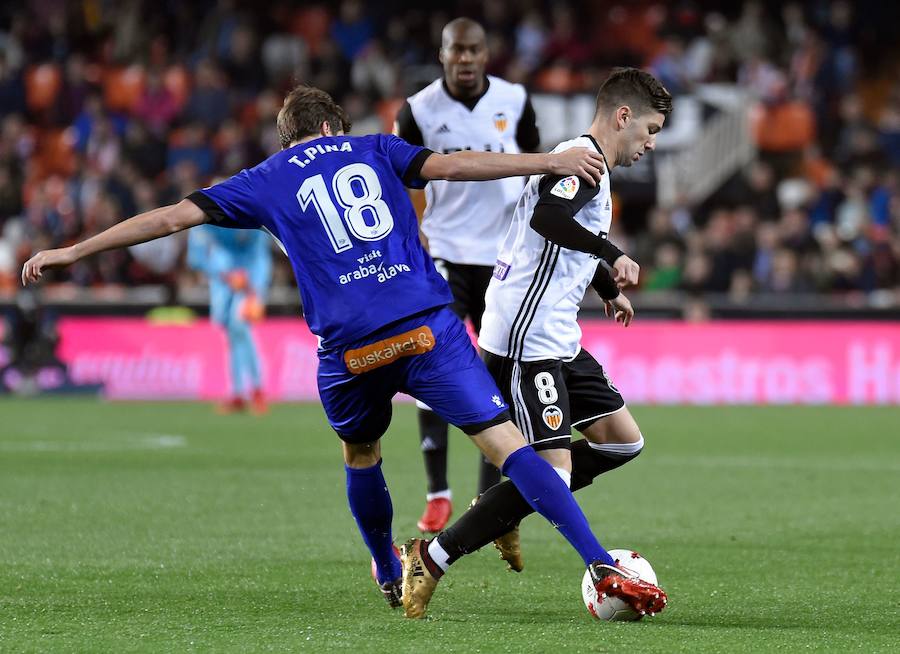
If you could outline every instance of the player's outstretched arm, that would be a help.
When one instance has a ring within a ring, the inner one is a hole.
[[[506,177],[545,174],[565,176],[576,175],[588,182],[591,186],[595,186],[605,171],[605,165],[602,157],[595,149],[580,148],[571,148],[559,153],[515,154],[463,151],[445,155],[436,153],[431,154],[423,164],[420,173],[421,177],[426,180],[439,179],[455,181],[479,181],[497,179]]]
[[[121,222],[90,238],[68,247],[42,251],[37,253],[24,264],[22,272],[22,285],[35,282],[41,278],[43,270],[68,266],[84,258],[103,251],[134,245],[172,234],[207,222],[207,216],[198,206],[189,200],[183,200],[177,204],[163,207],[140,214]]]

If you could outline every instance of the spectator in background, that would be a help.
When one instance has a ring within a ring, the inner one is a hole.
[[[153,70],[148,73],[144,89],[134,111],[134,116],[156,137],[164,136],[176,117],[180,108],[174,94],[164,85],[161,72]]]
[[[808,37],[810,30],[805,18],[803,8],[800,2],[792,1],[784,4],[781,9],[781,16],[783,25],[784,43],[789,51],[795,51],[802,48]]]
[[[200,123],[209,130],[215,131],[230,114],[231,110],[231,104],[224,76],[219,68],[210,60],[202,60],[197,66],[195,73],[194,86],[184,110],[184,116],[188,121]]]
[[[682,270],[683,266],[681,252],[678,246],[672,242],[664,242],[654,252],[653,267],[647,277],[647,280],[642,287],[648,291],[674,290],[680,286],[682,281]]]
[[[878,133],[874,124],[865,116],[861,99],[858,95],[851,93],[841,98],[839,114],[841,121],[841,127],[837,135],[833,156],[835,163],[842,167],[853,167],[868,163],[879,163],[883,157],[883,153],[880,147]]]
[[[343,97],[350,89],[350,62],[344,58],[337,43],[331,39],[324,39],[321,43],[318,51],[311,61],[310,69],[311,77],[310,83],[336,97]]]
[[[758,0],[746,0],[743,4],[740,17],[730,28],[730,39],[735,57],[740,61],[766,59],[771,53],[771,49],[776,41],[775,37],[776,33],[770,20],[766,15],[763,4]]]
[[[811,290],[810,286],[800,274],[798,256],[795,251],[785,248],[779,248],[774,252],[770,274],[760,290],[777,293],[791,293],[802,292]]]
[[[568,4],[558,4],[553,7],[551,14],[551,28],[544,47],[543,58],[545,62],[552,62],[561,61],[570,66],[579,66],[585,63],[591,56],[591,48],[580,32],[579,26],[573,9]]]
[[[180,137],[170,144],[167,161],[167,168],[174,168],[185,161],[191,162],[201,176],[205,177],[212,174],[215,170],[215,156],[207,137],[207,131],[203,123],[193,122],[185,126],[180,133]]]
[[[6,55],[0,50],[0,117],[12,114],[24,114],[27,108],[25,101],[26,95],[24,81],[20,70],[13,68],[9,63]]]
[[[879,139],[879,144],[889,164],[895,167],[900,167],[900,89],[896,88],[880,114],[878,125]]]
[[[733,218],[732,213],[724,209],[717,209],[710,217],[703,234],[704,248],[709,260],[709,272],[705,280],[704,289],[711,291],[721,293],[727,292],[730,286],[732,274],[737,267],[737,263],[734,255],[732,239],[734,234]]]
[[[339,17],[332,26],[331,35],[337,44],[344,59],[349,62],[355,59],[369,44],[375,33],[373,23],[366,14],[364,4],[358,0],[344,0],[340,4]]]
[[[203,12],[198,38],[198,55],[205,58],[223,59],[227,57],[232,33],[241,22],[241,18],[235,8],[236,0],[217,0],[215,8]]]
[[[101,116],[94,122],[85,148],[88,165],[94,167],[103,174],[109,174],[113,172],[118,164],[121,150],[121,142],[115,131],[111,120],[105,116]]]
[[[398,94],[397,73],[392,62],[387,58],[383,44],[379,39],[373,39],[353,62],[351,69],[351,81],[355,91],[365,93],[374,98],[382,99],[394,97]]]
[[[345,99],[343,107],[352,121],[354,135],[361,135],[374,134],[383,132],[385,128],[384,122],[374,111],[374,109],[366,94],[360,93],[350,93]]]
[[[64,70],[61,86],[55,106],[55,122],[60,125],[68,125],[72,123],[82,110],[86,100],[91,93],[97,89],[88,81],[91,74],[84,57],[80,53],[75,53],[65,61]]]
[[[23,40],[22,36],[26,28],[27,20],[25,12],[12,12],[9,22],[9,30],[0,29],[0,53],[6,65],[13,71],[21,71],[28,62],[23,45]]]
[[[519,64],[526,73],[530,73],[536,69],[541,62],[542,53],[545,49],[547,38],[546,24],[538,10],[531,8],[522,18],[515,30],[515,51]]]
[[[128,126],[122,147],[122,158],[135,166],[143,177],[153,179],[159,176],[166,167],[167,155],[167,145],[160,137],[149,133],[141,121],[131,121]]]
[[[261,51],[261,57],[269,82],[277,88],[281,88],[289,83],[292,78],[304,79],[308,74],[309,49],[305,41],[296,35],[287,33],[277,32],[265,38]]]
[[[286,86],[299,79],[327,89],[353,114],[356,134],[384,130],[379,112],[400,97],[412,94],[439,72],[431,68],[444,23],[474,10],[485,22],[494,52],[491,71],[535,89],[574,93],[589,85],[598,65],[653,64],[673,88],[707,81],[743,84],[762,100],[756,123],[760,155],[746,173],[701,207],[679,206],[667,220],[675,239],[654,230],[654,214],[636,210],[636,224],[648,223],[647,233],[634,234],[645,271],[645,289],[674,285],[672,262],[683,257],[682,287],[727,288],[732,297],[747,298],[746,243],[753,241],[753,268],[771,267],[778,249],[797,247],[796,278],[822,292],[870,292],[870,301],[900,303],[900,293],[884,292],[900,285],[900,274],[893,263],[900,248],[900,213],[896,177],[900,159],[900,77],[896,65],[898,45],[889,39],[891,3],[859,9],[852,3],[789,0],[778,6],[756,0],[742,2],[738,17],[700,9],[707,3],[621,3],[607,7],[581,1],[564,4],[486,0],[480,4],[455,0],[436,9],[388,4],[376,9],[358,0],[340,0],[332,5],[283,2],[260,6],[247,16],[235,0],[165,5],[144,0],[103,4],[104,12],[62,10],[60,3],[9,3],[0,31],[0,225],[26,225],[15,216],[27,215],[30,221],[12,246],[16,256],[28,241],[43,243],[83,237],[96,221],[98,197],[126,207],[149,182],[162,201],[177,200],[179,191],[204,185],[198,171],[227,174],[280,149],[272,124]],[[147,83],[130,111],[107,104],[105,81],[119,67],[129,67]],[[730,215],[733,247],[712,247],[705,217],[721,209]],[[44,80],[58,79],[58,89],[29,86],[29,73],[47,63]],[[775,191],[802,187],[804,191],[781,209]],[[749,238],[743,206],[751,207],[757,224]],[[98,283],[102,276],[90,270],[75,281]],[[137,269],[127,256],[124,281]],[[54,100],[41,110],[41,88]],[[706,259],[697,269],[687,274],[695,256]],[[184,63],[182,76],[172,75],[175,62]],[[777,222],[774,235],[766,234],[765,222]],[[751,273],[752,290],[763,284]],[[602,32],[602,41],[581,37]]]
[[[228,79],[228,86],[238,97],[242,102],[250,99],[261,89],[265,79],[260,74],[262,63],[260,58],[256,33],[246,24],[239,24],[232,30],[227,53],[223,59],[224,71]]]
[[[22,182],[21,174],[13,162],[7,162],[0,160],[0,229],[6,221],[13,217],[21,214],[23,207],[21,190]]]
[[[828,46],[829,55],[826,65],[830,86],[839,94],[851,92],[855,83],[858,71],[858,63],[854,43],[857,42],[852,5],[845,0],[835,0],[829,5],[828,18],[823,30],[823,36]]]
[[[216,148],[216,170],[229,175],[237,173],[243,168],[250,167],[267,156],[241,128],[237,121],[229,119],[222,126],[215,138]]]
[[[102,97],[99,93],[95,92],[88,95],[80,111],[73,121],[72,126],[75,136],[75,146],[78,151],[83,152],[85,151],[96,122],[105,116]]]
[[[650,65],[650,70],[671,93],[676,96],[684,94],[690,90],[691,78],[685,51],[685,45],[681,35],[672,33],[665,38],[661,52],[654,58]]]

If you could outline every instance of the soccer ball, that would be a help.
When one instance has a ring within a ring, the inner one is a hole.
[[[640,620],[642,616],[621,599],[609,596],[604,598],[599,597],[592,580],[589,570],[586,570],[582,582],[582,594],[585,605],[592,616],[596,619],[610,621],[635,621]],[[642,580],[657,585],[657,576],[649,562],[635,551],[623,549],[608,550],[618,566],[629,572],[636,574]]]

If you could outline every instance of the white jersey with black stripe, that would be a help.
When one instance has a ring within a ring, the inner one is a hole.
[[[612,217],[612,204],[608,174],[604,174],[597,187],[591,187],[577,177],[551,178],[531,176],[516,205],[511,225],[501,245],[493,276],[486,294],[486,305],[479,342],[481,348],[492,353],[521,361],[533,361],[545,359],[572,359],[579,353],[581,332],[577,320],[579,306],[600,262],[591,254],[563,248],[547,240],[529,226],[537,202],[568,203],[576,221],[587,229],[604,237],[609,233]],[[552,150],[557,152],[576,147],[599,148],[593,138],[586,135],[562,143]]]
[[[509,226],[510,215],[525,182],[521,176],[482,182],[468,182],[437,180],[430,181],[425,189],[427,203],[420,228],[428,239],[430,254],[435,258],[461,264],[492,266],[497,256],[497,246]],[[516,137],[517,127],[526,104],[527,94],[523,86],[489,75],[489,85],[485,93],[471,109],[449,95],[441,78],[408,99],[416,124],[420,129],[425,147],[444,154],[465,150],[519,153],[520,149]]]

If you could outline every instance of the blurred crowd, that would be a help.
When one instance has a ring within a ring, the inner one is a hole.
[[[278,148],[273,122],[285,91],[299,80],[328,90],[350,112],[356,134],[388,131],[402,99],[441,74],[437,56],[442,25],[459,14],[474,17],[486,26],[491,54],[489,72],[526,85],[532,93],[593,93],[613,65],[634,65],[652,70],[677,97],[704,83],[737,83],[751,92],[758,159],[700,206],[651,207],[636,228],[618,235],[643,266],[643,289],[727,293],[739,300],[763,292],[817,291],[867,294],[886,305],[900,305],[900,58],[893,39],[898,13],[889,3],[812,0],[807,2],[568,2],[492,0],[449,0],[438,9],[392,0],[374,5],[356,0],[323,3],[275,1],[262,4],[230,0],[188,2],[136,0],[30,0],[0,8],[0,291],[13,289],[20,264],[32,250],[65,245],[95,233],[125,217],[180,199],[195,189],[254,164]],[[111,289],[149,282],[174,287],[197,282],[184,268],[184,239],[172,238],[127,251],[107,253],[54,275],[55,281]],[[290,283],[290,271],[283,261],[275,270],[275,283]]]

